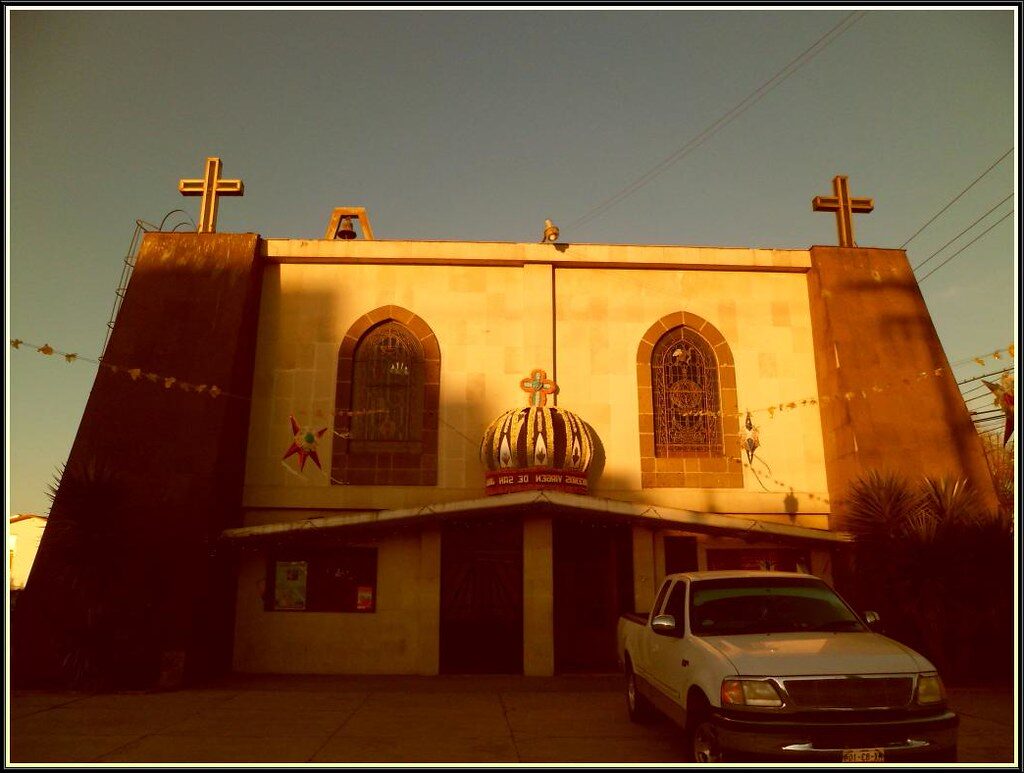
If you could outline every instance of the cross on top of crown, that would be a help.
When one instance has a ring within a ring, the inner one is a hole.
[[[557,390],[557,384],[552,380],[547,378],[547,372],[541,369],[534,369],[528,377],[521,380],[520,385],[521,389],[529,394],[529,404],[532,406],[542,406],[546,405],[547,399],[547,395],[554,394]]]

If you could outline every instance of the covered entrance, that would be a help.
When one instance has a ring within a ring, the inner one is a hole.
[[[617,670],[616,636],[619,615],[633,608],[632,532],[629,525],[591,519],[563,518],[553,520],[553,562],[554,656],[556,672],[613,672]]]
[[[523,547],[521,518],[516,517],[444,522],[441,533],[440,668],[442,673],[523,673]]]

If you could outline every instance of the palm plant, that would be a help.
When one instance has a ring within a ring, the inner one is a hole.
[[[1000,506],[1001,512],[1008,521],[1011,517],[1014,509],[1014,496],[1016,475],[1015,452],[1015,442],[1011,440],[1004,444],[1002,435],[997,433],[986,433],[981,435],[982,444],[993,480]]]
[[[846,525],[855,536],[853,594],[863,605],[878,609],[887,623],[890,634],[927,653],[945,673],[961,678],[987,668],[994,674],[1009,667],[1012,638],[1012,537],[1007,520],[987,510],[965,480],[925,478],[918,487],[894,473],[871,472],[852,483],[847,501]]]
[[[127,505],[126,482],[115,469],[95,462],[60,470],[50,487],[51,515],[41,552],[47,574],[29,578],[39,602],[48,613],[60,666],[66,682],[76,688],[138,687],[152,681],[155,667],[155,606],[158,599],[161,536],[153,531],[149,515]]]

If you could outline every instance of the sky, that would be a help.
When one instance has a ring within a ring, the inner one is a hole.
[[[790,10],[677,9],[633,10],[356,10],[38,9],[7,6],[6,262],[7,337],[93,358],[101,354],[117,288],[137,219],[158,225],[172,210],[167,226],[198,216],[198,199],[179,195],[178,179],[200,177],[206,156],[222,157],[224,177],[244,179],[245,197],[222,199],[217,231],[321,239],[334,206],[366,206],[377,238],[538,242],[546,217],[561,227],[560,241],[794,248],[836,243],[835,216],[810,210],[814,195],[830,195],[833,176],[848,175],[852,195],[874,198],[875,210],[853,220],[860,246],[898,248],[1008,151],[1012,151],[905,247],[917,273],[944,350],[962,379],[1003,367],[969,360],[1016,343],[1016,214],[1011,213],[1017,186],[1016,18],[1008,6],[978,10],[827,7]],[[40,354],[28,345],[6,351],[8,514],[49,511],[48,485],[69,454],[98,366]],[[926,279],[927,273],[978,238]]]

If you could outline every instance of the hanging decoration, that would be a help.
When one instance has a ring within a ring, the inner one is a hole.
[[[953,364],[955,366],[970,363],[972,362],[980,366],[986,366],[988,359],[1001,360],[1005,354],[1010,358],[1015,358],[1015,346],[1011,344],[1006,347],[995,351],[989,354],[966,358]]]
[[[120,366],[106,363],[99,359],[95,359],[83,356],[73,352],[59,351],[47,343],[41,346],[37,346],[16,338],[9,341],[13,349],[21,349],[22,345],[33,347],[37,352],[46,356],[60,355],[69,364],[76,361],[84,361],[108,369],[112,374],[125,373],[132,381],[138,381],[143,378],[151,383],[158,384],[162,383],[165,389],[178,388],[185,392],[205,393],[214,398],[223,395],[239,399],[246,399],[239,396],[226,393],[216,385],[194,384],[180,380],[172,376],[166,376],[151,372],[144,372],[141,368]]]
[[[283,457],[282,461],[288,458],[294,454],[298,456],[299,470],[303,471],[306,458],[310,458],[321,471],[322,468],[317,451],[317,442],[327,432],[327,427],[315,431],[307,428],[302,428],[292,414],[290,421],[293,434],[293,442]]]
[[[744,424],[745,434],[743,445],[747,455],[748,463],[752,462],[755,450],[760,446],[759,439],[759,430],[753,424],[750,412],[748,410]]]
[[[947,372],[943,367],[930,371],[924,371],[882,384],[873,384],[865,388],[831,395],[823,395],[758,407],[745,412],[746,416],[765,412],[770,420],[784,412],[836,402],[863,399],[895,389],[909,388],[926,379],[942,376]],[[82,360],[117,373],[127,374],[134,382],[143,378],[156,384],[162,383],[166,389],[176,388],[186,392],[195,392],[216,397],[222,395],[239,399],[250,399],[246,396],[227,393],[215,385],[194,384],[154,373],[144,373],[138,368],[127,368],[70,352],[60,351],[47,344],[40,346],[12,337],[9,344],[15,349],[30,347],[47,356],[58,354],[68,362]],[[556,393],[557,387],[542,369],[534,369],[527,378],[521,380],[519,386],[529,397],[530,405],[542,406],[546,404],[548,395]],[[1016,356],[1014,344],[978,357],[970,357],[955,364],[970,362],[985,364],[986,358],[999,359]],[[691,411],[677,415],[688,416],[743,417],[743,412],[705,411]],[[1009,393],[1008,431],[1012,432],[1013,418],[1013,381],[1011,377]],[[379,411],[336,411],[333,417],[383,413]],[[999,399],[992,384],[986,382]],[[317,418],[323,413],[317,411]]]
[[[1014,425],[1014,380],[1012,374],[1004,373],[997,384],[983,379],[983,383],[994,394],[994,404],[1001,409],[1005,417],[1003,446],[1004,447],[1013,433]]]
[[[776,479],[772,476],[765,479],[780,488],[780,491],[768,493],[783,493],[788,491],[792,495],[796,490],[794,486],[784,481]],[[820,502],[827,505],[831,504],[829,498],[807,492],[803,492],[798,495],[802,498],[812,501]],[[752,472],[759,482],[761,482],[761,476],[750,463],[743,462],[743,466]],[[764,486],[762,481],[762,488]]]

